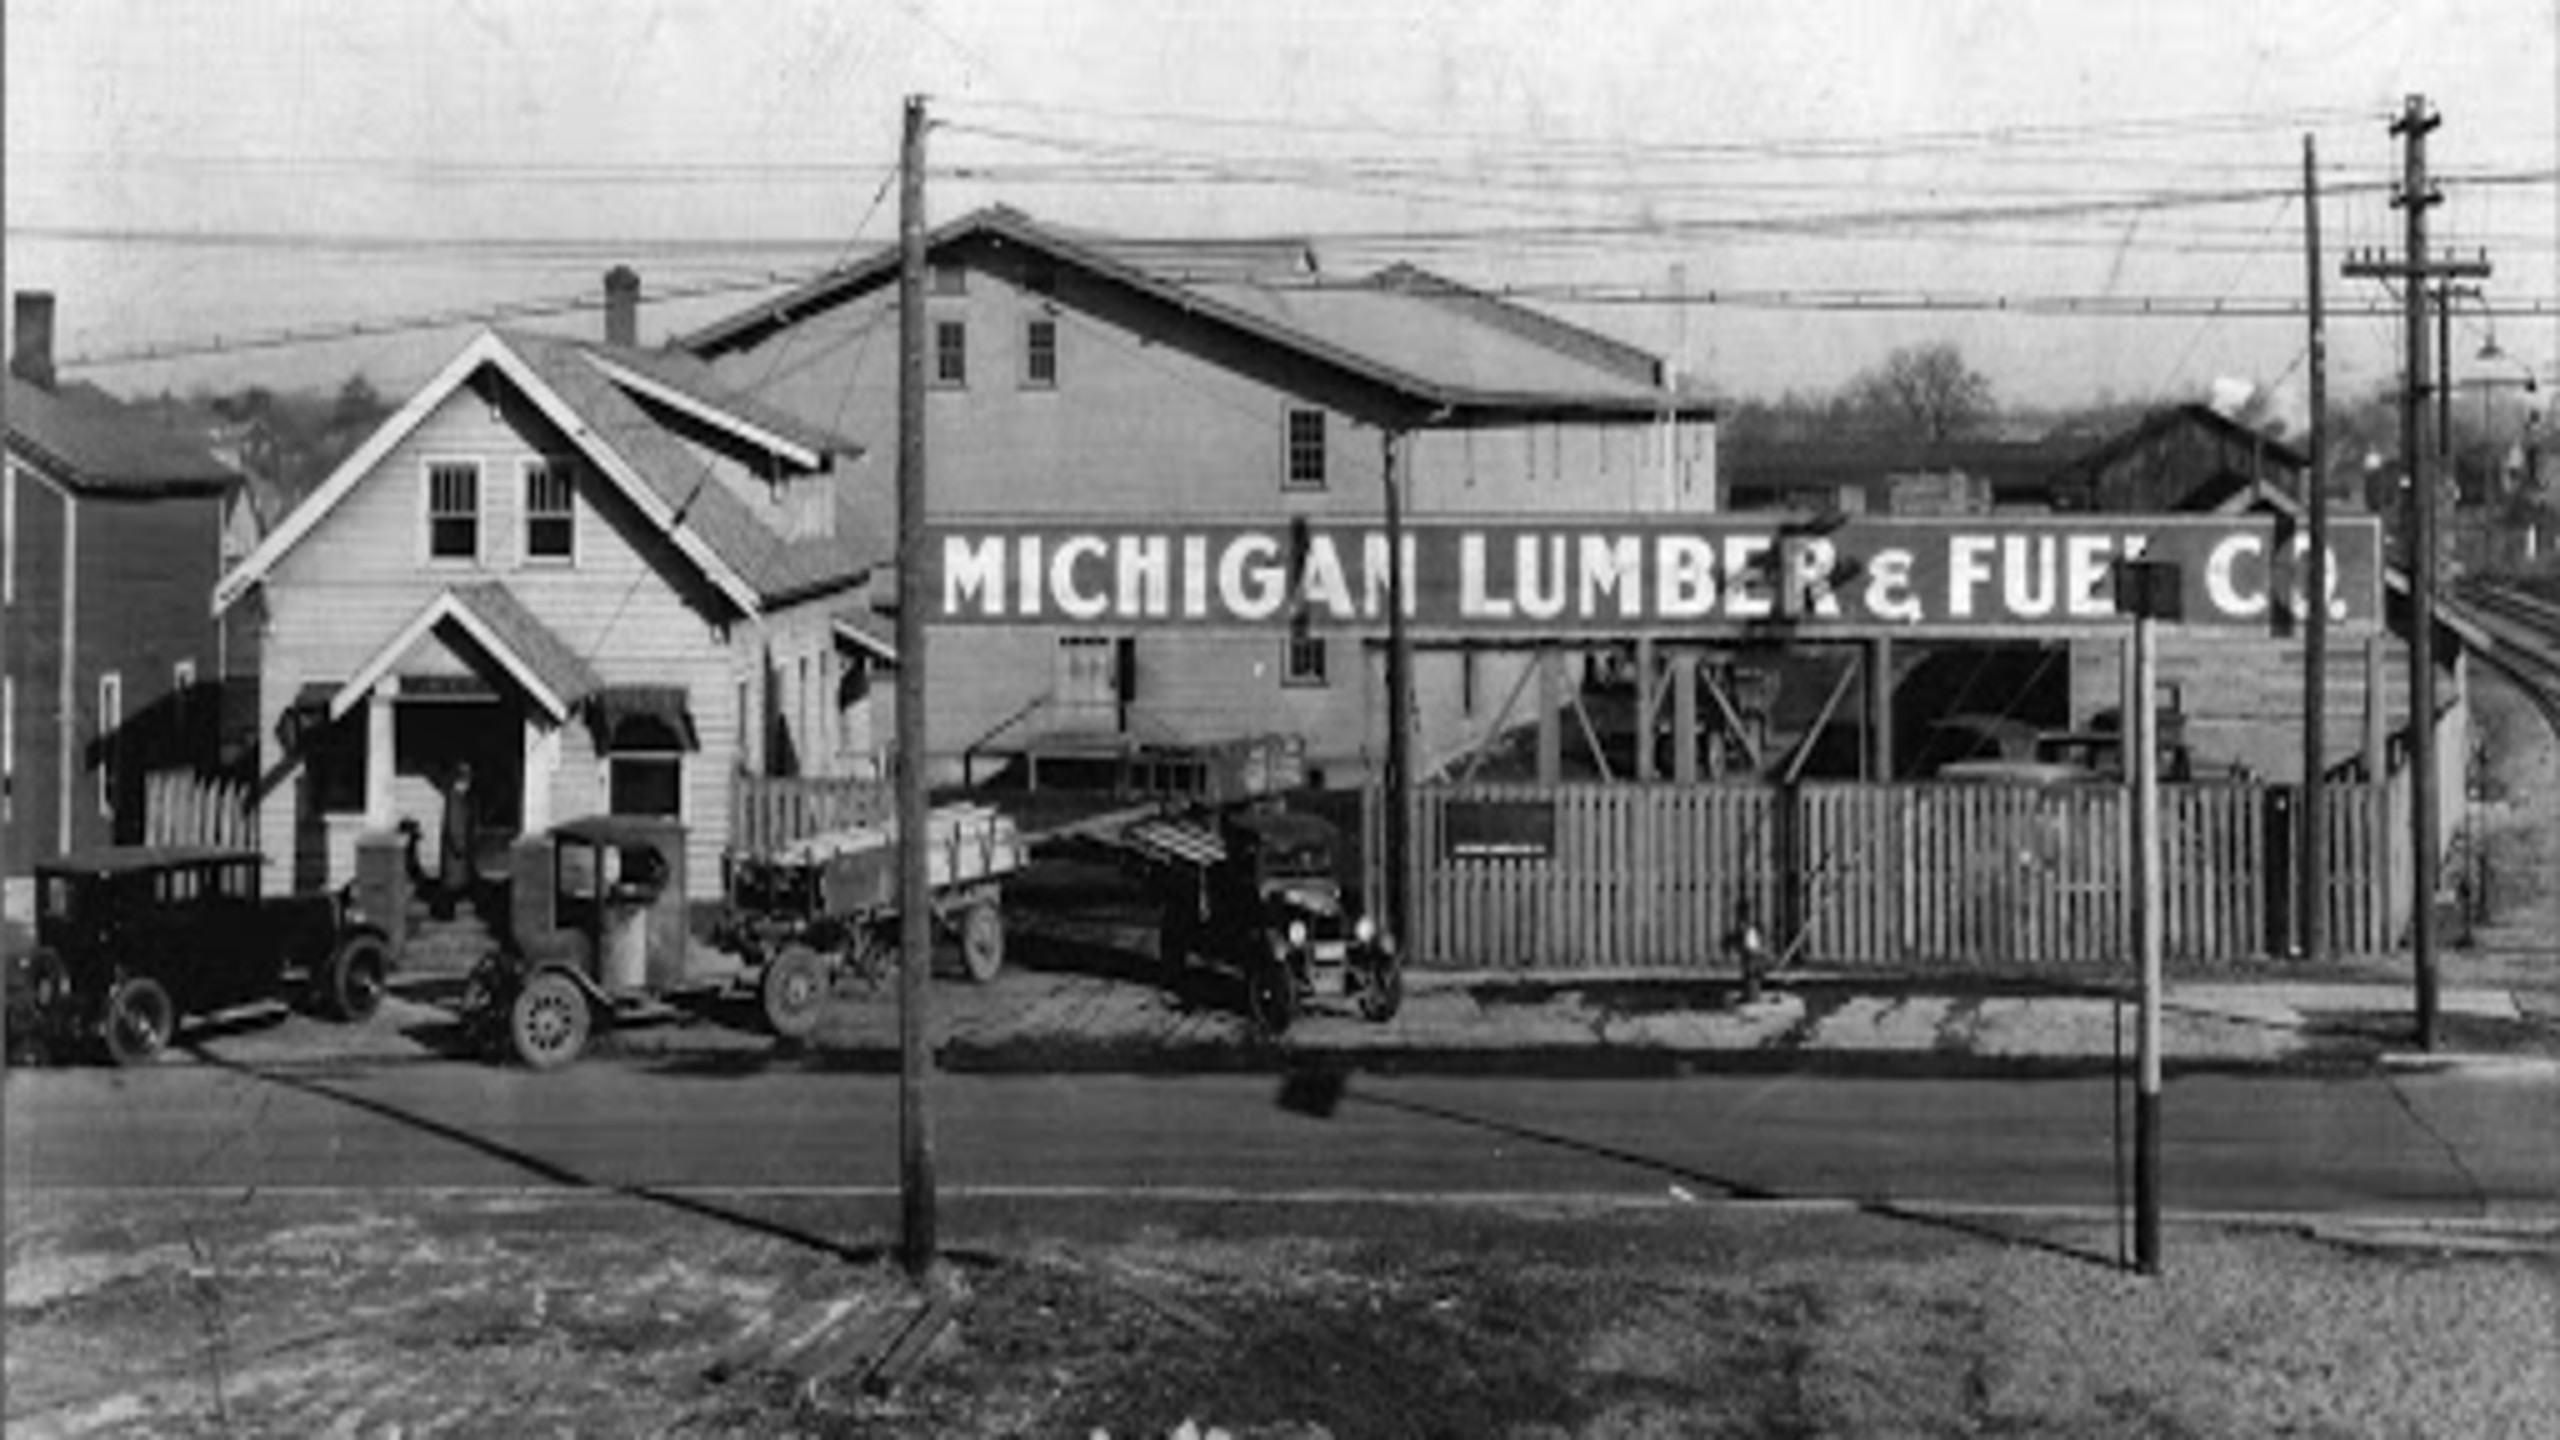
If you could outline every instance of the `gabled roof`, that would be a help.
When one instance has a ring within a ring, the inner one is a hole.
[[[217,494],[240,481],[239,473],[219,461],[203,444],[154,422],[148,415],[93,388],[79,384],[51,391],[13,374],[6,381],[6,438],[8,448],[59,482],[77,491],[135,496]]]
[[[858,579],[887,554],[887,537],[860,533],[823,541],[786,541],[723,485],[652,406],[664,406],[790,463],[860,453],[854,444],[723,388],[699,360],[521,332],[483,331],[346,460],[215,588],[216,609],[226,608],[267,574],[449,396],[486,367],[506,376],[734,605],[749,613]]]
[[[1665,408],[1665,393],[1625,361],[1633,348],[1407,268],[1360,281],[1322,282],[1313,276],[1227,277],[1188,283],[1150,266],[1148,253],[1124,240],[1108,240],[1046,226],[1007,206],[975,211],[935,229],[926,241],[928,253],[986,236],[1032,251],[1200,318],[1326,365],[1434,410],[1550,415],[1656,415]],[[900,256],[892,247],[825,274],[774,299],[677,339],[674,347],[708,358],[734,351],[809,317],[896,282]],[[1685,413],[1707,413],[1706,401],[1684,395],[1673,402]]]
[[[600,681],[585,660],[518,600],[503,584],[494,581],[452,586],[433,599],[330,696],[328,714],[333,721],[349,712],[412,647],[442,624],[452,622],[487,652],[556,724],[566,720],[573,708],[598,689]]]

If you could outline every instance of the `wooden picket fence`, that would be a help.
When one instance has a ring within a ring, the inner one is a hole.
[[[1616,969],[1720,967],[1727,935],[1746,913],[1794,962],[1827,967],[1945,965],[2105,967],[2129,957],[2132,856],[2128,799],[2122,787],[1916,783],[1909,785],[1488,785],[1425,788],[1418,796],[1410,857],[1414,915],[1406,952],[1417,965],[1471,968]],[[2263,958],[2286,941],[2289,903],[2267,785],[2220,783],[2162,787],[2166,956],[2192,969]],[[2391,806],[2382,790],[2332,786],[2328,931],[2342,954],[2390,950],[2407,909],[2392,902]],[[1374,790],[1364,808],[1371,895],[1383,894],[1383,812]]]
[[[247,780],[205,776],[189,770],[157,771],[145,777],[143,842],[154,845],[196,845],[229,848],[254,848],[257,843],[256,813]]]
[[[763,777],[741,772],[732,779],[730,849],[744,854],[769,854],[792,842],[815,834],[891,818],[895,808],[894,792],[887,783],[872,779]]]

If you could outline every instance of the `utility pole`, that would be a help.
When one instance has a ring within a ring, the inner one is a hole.
[[[2139,976],[2137,1087],[2135,1107],[2135,1254],[2137,1271],[2151,1277],[2161,1270],[2162,1158],[2162,1018],[2164,1006],[2165,891],[2158,763],[2157,622],[2182,620],[2181,568],[2168,560],[2120,561],[2115,570],[2116,608],[2134,619],[2125,682],[2125,733],[2129,754],[2132,857],[2135,871],[2133,933]]]
[[[901,1260],[910,1277],[920,1283],[930,1275],[938,1250],[933,1151],[927,1103],[930,1051],[926,1008],[932,944],[929,874],[925,658],[927,589],[924,563],[926,478],[924,160],[926,117],[924,96],[912,95],[906,100],[901,153],[898,430],[898,664],[896,716],[896,806],[900,844],[899,1097]]]
[[[1413,943],[1411,906],[1413,789],[1412,738],[1414,728],[1411,638],[1406,620],[1407,586],[1412,582],[1404,566],[1405,539],[1401,491],[1408,435],[1402,429],[1388,428],[1383,441],[1383,503],[1388,552],[1388,635],[1387,674],[1389,705],[1387,813],[1384,834],[1389,939],[1406,954]]]
[[[2409,647],[2411,705],[2410,753],[2413,854],[2412,937],[2418,1043],[2423,1050],[2436,1048],[2440,989],[2434,907],[2440,874],[2434,638],[2437,578],[2436,493],[2426,434],[2426,399],[2430,381],[2428,311],[2430,281],[2489,274],[2486,260],[2434,259],[2428,252],[2426,213],[2443,198],[2427,178],[2425,136],[2441,123],[2422,96],[2410,95],[2390,131],[2404,143],[2404,179],[2393,203],[2405,213],[2404,255],[2396,261],[2374,254],[2348,261],[2347,276],[2399,281],[2403,292],[2405,358],[2400,400],[2403,460],[2408,474],[2411,620]]]
[[[2326,653],[2328,633],[2328,536],[2326,381],[2327,356],[2315,138],[2305,134],[2303,154],[2307,273],[2309,408],[2307,613],[2305,619],[2304,781],[2299,850],[2301,891],[2299,933],[2305,958],[2316,965],[2328,957],[2327,919],[2329,880],[2326,786]]]

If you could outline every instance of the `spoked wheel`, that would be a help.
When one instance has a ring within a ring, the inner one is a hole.
[[[817,952],[798,944],[783,949],[765,967],[759,990],[764,1018],[775,1035],[792,1040],[804,1039],[815,1029],[821,1004],[830,989],[829,965]]]
[[[150,977],[136,976],[118,981],[108,995],[102,1035],[109,1060],[120,1066],[141,1064],[158,1057],[174,1033],[176,1018],[175,1004],[166,988]]]
[[[1362,973],[1358,1007],[1364,1019],[1377,1023],[1391,1021],[1400,1009],[1402,994],[1400,961],[1391,955],[1376,958]]]
[[[969,905],[963,914],[960,929],[960,948],[963,962],[970,980],[982,984],[991,983],[1001,971],[1005,949],[1005,932],[1000,907],[993,899],[981,899]]]
[[[577,1058],[586,1044],[593,1022],[588,998],[576,984],[560,973],[547,971],[532,976],[517,995],[510,1011],[509,1035],[515,1055],[530,1069],[545,1071],[563,1067]]]
[[[317,985],[319,1007],[328,1018],[353,1023],[368,1021],[379,1009],[387,989],[389,954],[387,945],[375,936],[359,934],[342,941],[325,963]]]
[[[1256,1030],[1263,1038],[1275,1040],[1285,1035],[1296,1017],[1297,999],[1293,980],[1284,961],[1271,960],[1250,965],[1246,976],[1248,1014]]]

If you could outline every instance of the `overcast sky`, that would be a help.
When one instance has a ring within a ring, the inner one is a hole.
[[[1725,394],[1831,388],[1900,342],[1953,338],[2011,401],[2189,398],[2223,376],[2298,388],[2305,335],[2300,318],[2056,316],[2038,310],[2299,302],[2303,288],[2302,137],[2317,137],[2324,187],[2336,376],[2341,393],[2383,382],[2398,354],[2379,286],[2336,277],[2346,247],[2397,242],[2390,118],[2413,92],[2441,108],[2430,156],[2448,195],[2434,217],[2444,242],[2491,253],[2485,301],[2538,315],[2464,316],[2455,354],[2484,373],[2523,374],[2517,363],[2471,360],[2487,337],[2549,378],[2560,338],[2560,0],[1660,0],[1234,4],[1173,0],[671,0],[648,2],[6,0],[8,285],[58,291],[65,358],[591,295],[616,259],[640,268],[652,295],[724,287],[646,312],[651,338],[738,307],[761,275],[803,272],[894,236],[892,176],[901,96],[931,97],[933,218],[1001,199],[1058,223],[1135,233],[1311,236],[1328,270],[1350,274],[1403,257],[1669,352]],[[330,382],[358,367],[395,392],[425,375],[470,332],[455,327],[75,370],[113,389]],[[592,331],[588,312],[535,323]]]

